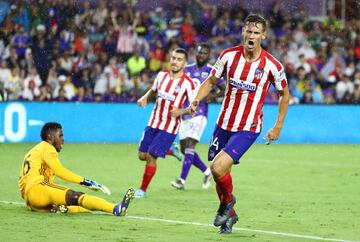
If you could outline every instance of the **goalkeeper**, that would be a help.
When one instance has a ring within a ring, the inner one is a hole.
[[[30,150],[26,155],[23,162],[18,183],[21,194],[29,209],[34,211],[67,212],[76,212],[101,211],[111,213],[117,216],[121,216],[125,215],[130,202],[133,197],[134,191],[132,188],[128,189],[121,202],[117,204],[110,203],[103,199],[98,197],[85,194],[54,183],[54,178],[56,176],[66,181],[82,185],[93,190],[98,190],[110,195],[110,191],[104,186],[96,182],[78,175],[65,168],[58,158],[58,153],[62,148],[64,141],[62,127],[59,123],[49,122],[42,127],[41,134],[42,141]]]

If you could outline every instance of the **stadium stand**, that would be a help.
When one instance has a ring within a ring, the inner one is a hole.
[[[249,12],[242,4],[236,4],[230,7],[206,4],[203,0],[187,1],[180,5],[164,5],[151,9],[137,8],[135,1],[82,1],[66,0],[60,1],[51,0],[47,1],[14,1],[1,4],[0,29],[0,101],[64,101],[87,102],[135,102],[151,85],[153,75],[160,69],[167,68],[169,53],[176,47],[186,48],[189,53],[189,64],[195,61],[195,45],[200,42],[209,42],[212,46],[211,60],[213,64],[222,50],[241,42],[241,32],[244,19]],[[309,18],[303,7],[297,4],[290,10],[283,10],[277,0],[267,11],[262,12],[269,20],[268,37],[263,47],[284,63],[292,96],[291,103],[314,104],[360,104],[360,25],[359,16],[349,16],[343,23],[332,13],[320,19]],[[275,92],[270,91],[265,103],[277,103],[277,98]]]

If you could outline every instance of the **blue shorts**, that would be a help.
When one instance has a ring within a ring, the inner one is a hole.
[[[230,155],[233,160],[234,164],[238,164],[241,157],[247,151],[257,138],[260,133],[256,133],[249,131],[243,131],[233,132],[222,129],[216,125],[212,138],[208,153],[208,161],[212,161],[215,156],[223,149],[228,155]]]
[[[165,131],[157,129],[152,128],[148,126],[147,126],[144,131],[142,135],[142,137],[139,143],[139,151],[142,152],[148,153],[157,158],[158,157],[165,157],[174,140],[175,140],[176,135],[175,134],[171,134]]]

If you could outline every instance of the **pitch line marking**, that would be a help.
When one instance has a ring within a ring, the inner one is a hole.
[[[331,238],[327,238],[318,236],[314,236],[297,234],[281,232],[262,230],[243,228],[237,227],[233,227],[233,230],[240,231],[254,232],[260,234],[267,234],[280,236],[306,239],[317,240],[325,241],[344,242],[354,242],[354,241],[339,239]],[[126,216],[126,218],[133,219],[152,221],[160,222],[165,223],[179,224],[190,225],[205,227],[215,227],[211,224],[208,224],[196,222],[191,222],[174,220],[155,218],[151,217],[131,216]],[[0,203],[6,204],[19,205],[23,206],[26,204],[23,202],[14,202],[1,200]],[[100,214],[109,214],[107,213],[99,212],[95,212],[95,213]]]

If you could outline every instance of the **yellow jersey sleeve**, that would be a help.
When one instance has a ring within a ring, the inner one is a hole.
[[[75,183],[79,184],[83,181],[83,177],[80,176],[76,174],[64,167],[58,158],[58,154],[54,147],[50,147],[50,148],[45,150],[43,154],[43,159],[48,167],[52,170],[55,175],[62,179],[66,181]]]

